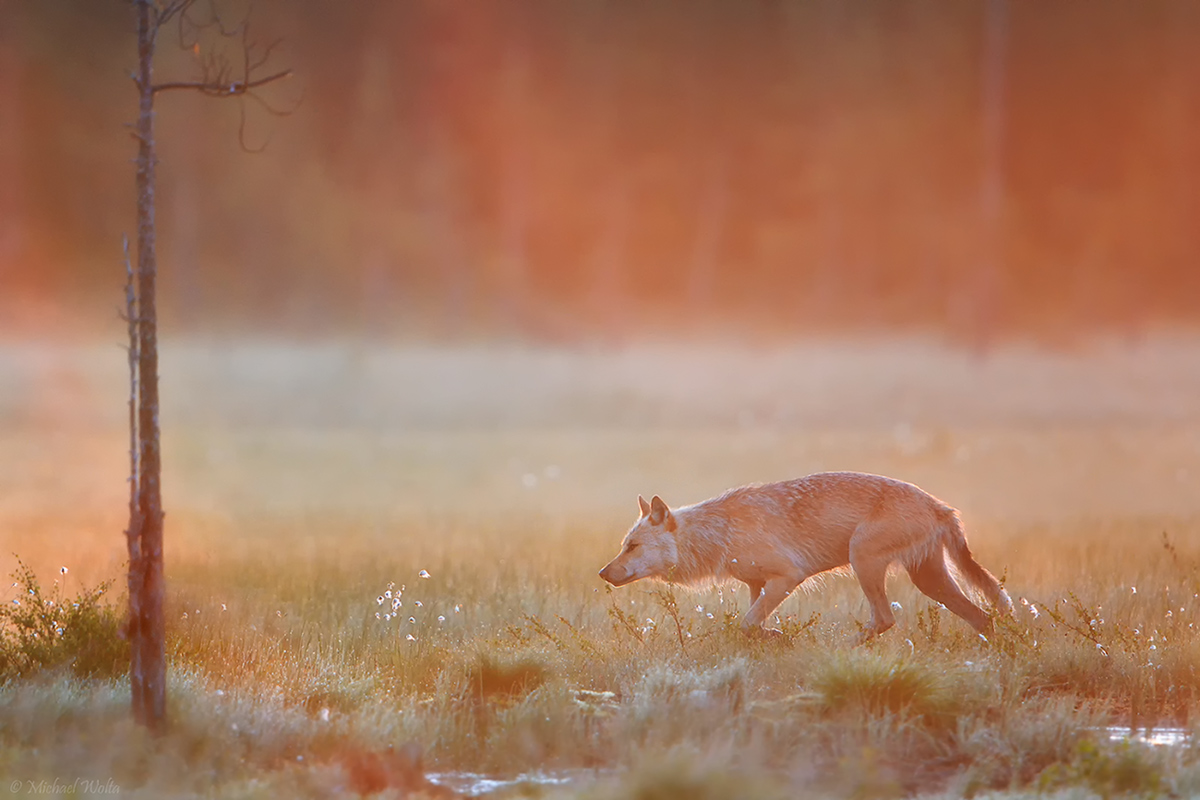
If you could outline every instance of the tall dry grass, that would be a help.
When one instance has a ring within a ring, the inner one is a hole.
[[[649,370],[662,354],[586,355],[614,375],[636,364],[627,386],[542,424],[521,408],[517,389],[492,399],[487,390],[509,371],[529,375],[544,356],[513,354],[454,374],[473,399],[455,424],[414,415],[389,421],[343,413],[362,379],[302,388],[295,402],[330,408],[320,420],[295,419],[277,384],[288,375],[303,384],[303,369],[272,361],[177,357],[176,369],[216,369],[224,379],[166,403],[165,430],[171,732],[151,742],[129,724],[122,685],[53,673],[0,686],[0,771],[25,781],[70,776],[105,778],[148,796],[328,796],[396,786],[394,761],[404,744],[418,742],[431,772],[587,775],[566,786],[508,789],[562,795],[665,797],[869,796],[1003,792],[1187,793],[1200,787],[1191,747],[1157,750],[1108,744],[1104,725],[1193,725],[1199,687],[1200,639],[1195,633],[1200,596],[1200,420],[1149,403],[1138,418],[1135,386],[1125,409],[1105,412],[1110,400],[1048,398],[1044,415],[1030,419],[1035,394],[1056,390],[1033,355],[1023,374],[1011,353],[1005,369],[1036,383],[1008,407],[982,389],[958,388],[981,419],[941,424],[902,417],[888,406],[894,391],[925,392],[921,378],[961,359],[932,349],[913,357],[896,390],[875,396],[871,419],[832,406],[804,421],[738,419],[745,386],[707,392],[696,403],[722,409],[723,419],[623,420],[623,392],[650,386],[638,401],[650,409],[662,396]],[[611,591],[595,576],[636,514],[636,493],[657,492],[673,504],[695,501],[729,485],[836,468],[864,469],[911,479],[963,509],[977,558],[1005,579],[1018,611],[987,644],[896,575],[889,590],[902,607],[896,628],[868,647],[851,647],[868,607],[852,578],[830,578],[788,600],[778,613],[785,644],[747,642],[735,629],[748,600],[740,586],[689,592],[642,584]],[[124,437],[118,426],[74,407],[100,403],[111,375],[76,368],[69,353],[40,365],[41,389],[7,403],[0,470],[9,489],[0,500],[0,539],[51,583],[69,565],[67,593],[121,573]],[[760,396],[786,406],[786,395],[758,376]],[[549,378],[527,390],[535,407],[557,383]],[[412,408],[426,408],[424,383],[412,381]],[[1188,384],[1189,377],[1155,375],[1145,385]],[[713,380],[704,370],[681,380],[702,386]],[[868,349],[853,364],[881,363]]]

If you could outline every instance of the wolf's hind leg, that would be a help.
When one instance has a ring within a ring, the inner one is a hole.
[[[778,577],[770,579],[763,584],[760,593],[756,596],[741,625],[743,632],[754,633],[762,626],[765,621],[801,582],[788,578]],[[755,586],[751,585],[752,593]]]
[[[759,581],[743,581],[749,589],[750,597],[750,604],[753,605],[758,599],[763,592],[765,586],[765,582]]]
[[[880,558],[856,553],[852,545],[851,564],[871,608],[871,617],[863,640],[871,638],[888,630],[896,623],[886,592],[886,579],[889,562]]]
[[[977,631],[986,635],[992,632],[992,622],[988,614],[968,599],[953,579],[946,566],[944,554],[940,551],[915,565],[907,567],[911,579],[919,590],[970,624]]]

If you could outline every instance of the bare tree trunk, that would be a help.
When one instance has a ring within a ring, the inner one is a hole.
[[[982,58],[983,87],[982,130],[984,164],[980,195],[980,208],[983,231],[984,250],[975,280],[971,329],[975,348],[985,350],[994,336],[1004,264],[1004,188],[1005,78],[1009,15],[1008,0],[988,0],[985,12],[984,48]]]
[[[593,256],[593,275],[590,289],[592,301],[602,338],[610,343],[624,339],[625,310],[622,297],[627,287],[627,248],[631,223],[631,179],[626,169],[617,167],[614,175],[609,178],[607,187],[601,192],[603,205],[598,214],[605,223]]]
[[[1168,138],[1167,146],[1176,166],[1167,192],[1174,206],[1175,225],[1170,235],[1173,240],[1166,249],[1166,257],[1175,274],[1183,279],[1179,287],[1182,297],[1200,298],[1200,277],[1192,266],[1179,269],[1180,265],[1193,265],[1200,256],[1200,195],[1197,189],[1197,178],[1200,174],[1200,152],[1194,132],[1200,117],[1200,93],[1196,88],[1200,80],[1200,64],[1196,59],[1194,50],[1200,14],[1195,4],[1172,4],[1167,20],[1170,30],[1168,43],[1168,70],[1169,90],[1162,95],[1169,99],[1169,115],[1162,126]],[[1133,313],[1135,326],[1139,334],[1146,324],[1150,312],[1146,298]],[[1178,313],[1179,307],[1174,307],[1171,313]]]
[[[529,323],[527,316],[529,257],[527,242],[528,234],[531,161],[527,133],[529,108],[528,95],[528,65],[523,42],[518,42],[507,51],[504,78],[504,124],[505,137],[503,190],[500,292],[503,322],[511,330],[516,330]]]
[[[623,334],[625,312],[622,296],[627,278],[627,251],[631,222],[633,168],[627,162],[630,157],[619,123],[622,83],[619,64],[611,58],[613,35],[597,35],[589,65],[592,101],[591,110],[597,152],[611,160],[602,188],[595,192],[596,207],[595,216],[602,224],[592,257],[589,292],[589,310],[602,338],[608,341],[618,340]]]
[[[359,215],[356,236],[359,243],[354,256],[358,261],[358,296],[356,305],[358,330],[356,360],[363,356],[362,346],[368,338],[383,336],[393,331],[397,300],[391,251],[383,233],[389,226],[388,221],[397,205],[397,186],[400,182],[393,164],[374,164],[364,183],[364,192],[370,203],[370,213]],[[359,152],[374,152],[381,147],[381,136],[388,136],[398,128],[395,87],[391,84],[394,69],[388,40],[384,34],[377,34],[362,50],[352,143],[353,149]],[[380,31],[396,30],[398,24],[395,6],[380,5],[371,13],[372,23]]]
[[[229,29],[217,20],[214,27],[226,38],[240,37],[242,50],[240,75],[228,58],[206,64],[200,80],[153,84],[153,63],[158,30],[178,15],[181,33],[187,22],[186,13],[196,0],[131,0],[136,12],[138,64],[135,80],[139,95],[139,111],[135,132],[139,147],[136,162],[137,214],[138,218],[136,283],[127,264],[126,302],[130,336],[131,472],[130,522],[126,534],[130,560],[128,578],[130,615],[127,629],[131,646],[130,684],[134,719],[158,734],[166,729],[163,539],[157,345],[155,179],[154,96],[159,91],[189,90],[216,97],[254,98],[272,114],[286,115],[292,112],[276,110],[254,94],[254,90],[291,76],[291,69],[264,76],[260,70],[269,59],[273,44],[264,47],[248,38],[248,23]],[[238,140],[246,150],[244,106]]]
[[[428,226],[440,271],[443,276],[443,315],[440,321],[452,335],[462,334],[468,324],[474,295],[468,248],[464,243],[466,222],[465,217],[455,199],[458,186],[459,171],[452,152],[454,145],[446,126],[435,125],[431,127],[427,142],[430,152],[424,179]]]
[[[720,253],[727,211],[729,187],[725,153],[709,153],[704,169],[704,180],[698,213],[687,283],[687,294],[689,305],[702,315],[712,311],[718,273]]]
[[[138,348],[139,338],[135,275],[130,259],[128,239],[123,240],[126,268],[126,319],[128,327],[128,362],[130,378],[129,395],[130,476],[129,523],[126,531],[128,556],[128,589],[129,621],[127,633],[131,643],[131,688],[138,685],[143,674],[140,647],[136,645],[140,641],[141,593],[141,534],[139,492],[139,448],[137,419],[138,407]],[[141,692],[134,690],[132,694],[133,713],[136,719],[143,719]]]
[[[165,728],[165,630],[163,612],[163,515],[161,502],[156,287],[155,169],[153,60],[158,23],[151,0],[137,0],[139,114],[136,129],[138,144],[136,179],[138,220],[137,331],[138,396],[137,401],[137,456],[139,464],[137,494],[137,520],[131,519],[130,529],[139,533],[138,563],[130,563],[131,646],[135,651],[132,661],[131,688],[134,719],[159,733]]]
[[[21,128],[23,105],[21,90],[23,63],[17,51],[17,37],[12,31],[17,13],[0,1],[0,109],[4,109],[0,116],[0,284],[6,270],[11,269],[15,272],[21,252],[24,227],[23,222]]]

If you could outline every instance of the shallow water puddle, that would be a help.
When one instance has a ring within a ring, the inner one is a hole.
[[[1189,730],[1181,728],[1159,728],[1134,730],[1130,728],[1121,726],[1110,726],[1104,729],[1110,741],[1135,741],[1151,745],[1180,746],[1187,744],[1190,737]]]
[[[570,772],[548,773],[539,772],[522,774],[510,779],[501,779],[468,772],[429,773],[425,777],[432,783],[450,789],[460,794],[470,797],[482,796],[504,789],[525,784],[530,784],[546,786],[567,784],[585,777],[592,777],[594,773],[584,770]]]

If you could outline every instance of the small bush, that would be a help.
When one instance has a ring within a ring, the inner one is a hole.
[[[1124,741],[1103,746],[1089,739],[1080,742],[1070,763],[1053,765],[1043,772],[1039,778],[1039,788],[1043,790],[1072,785],[1084,785],[1103,798],[1118,796],[1155,797],[1163,795],[1167,789],[1163,776],[1163,766],[1148,746]]]
[[[476,662],[468,671],[467,677],[470,695],[478,702],[489,700],[510,700],[524,696],[540,686],[547,680],[549,672],[545,665],[539,661],[531,658],[509,661],[498,660],[481,653]]]
[[[609,786],[594,795],[599,798],[619,797],[625,800],[781,800],[789,795],[761,774],[739,770],[708,762],[698,756],[684,757],[679,753],[662,761],[651,761],[622,778],[617,786]]]
[[[83,588],[75,598],[64,598],[63,586],[58,584],[48,593],[43,590],[32,570],[18,559],[18,567],[12,574],[19,594],[10,603],[0,607],[0,681],[29,676],[48,669],[67,668],[78,677],[112,678],[124,674],[129,666],[129,645],[121,634],[121,620],[117,611],[102,601],[112,582],[105,582],[91,589]]]
[[[829,712],[857,711],[872,716],[901,713],[925,718],[929,723],[945,721],[965,711],[973,698],[962,690],[966,687],[949,685],[947,677],[931,665],[860,654],[830,659],[813,678],[813,687],[821,698],[823,707]]]
[[[362,707],[378,696],[377,681],[369,677],[356,679],[343,677],[331,672],[321,676],[310,684],[299,688],[298,695],[301,703],[307,712],[316,714],[331,711],[351,713]]]
[[[751,664],[745,657],[734,657],[714,667],[694,666],[681,668],[666,664],[651,665],[634,689],[635,702],[644,716],[653,717],[668,709],[679,711],[685,708],[720,708],[722,713],[737,714],[744,708],[751,674]]]

